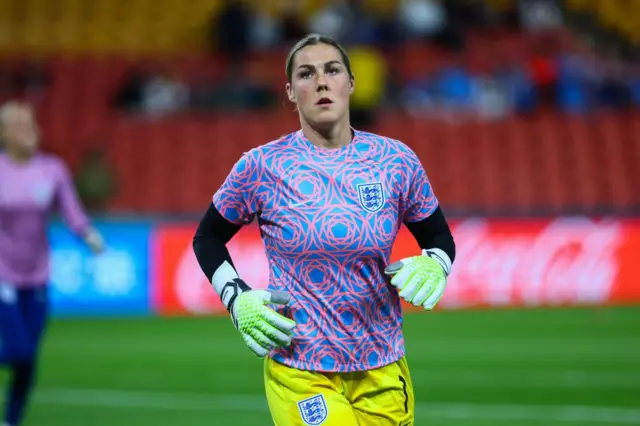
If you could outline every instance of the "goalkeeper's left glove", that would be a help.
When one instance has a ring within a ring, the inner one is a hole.
[[[428,310],[433,309],[443,295],[447,284],[447,278],[450,272],[451,264],[447,255],[441,249],[423,249],[421,255],[401,259],[385,268],[385,274],[392,276],[391,284],[399,289],[399,296],[415,306],[422,306]]]

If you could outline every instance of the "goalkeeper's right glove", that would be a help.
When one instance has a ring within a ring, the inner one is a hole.
[[[294,320],[284,317],[266,304],[288,305],[291,297],[289,293],[280,291],[258,290],[252,290],[241,278],[236,278],[224,285],[221,294],[223,300],[228,300],[227,308],[229,311],[234,325],[241,335],[247,346],[260,358],[265,357],[271,350],[287,346],[291,343],[293,331],[296,325]],[[232,292],[230,296],[228,292]]]

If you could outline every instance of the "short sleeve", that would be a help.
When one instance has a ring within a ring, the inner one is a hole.
[[[423,166],[416,154],[412,150],[407,147],[408,152],[405,157],[406,165],[406,181],[404,187],[404,192],[405,208],[403,218],[403,223],[419,222],[429,217],[438,208],[438,200],[433,190],[431,183]]]
[[[259,160],[255,151],[251,151],[246,153],[236,162],[220,188],[216,192],[212,199],[213,204],[222,216],[229,221],[235,224],[240,225],[251,223],[258,211],[258,204],[256,196],[261,174],[260,169]]]

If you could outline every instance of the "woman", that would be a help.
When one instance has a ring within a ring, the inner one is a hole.
[[[210,280],[247,345],[260,357],[265,357],[265,390],[271,414],[276,425],[412,425],[414,417],[414,395],[404,349],[400,298],[430,310],[442,296],[455,254],[453,237],[419,160],[412,150],[399,141],[352,129],[349,120],[349,99],[356,86],[347,54],[333,39],[319,35],[309,35],[296,44],[290,52],[286,65],[288,99],[297,106],[302,129],[245,153],[217,191],[194,236],[194,250],[203,271]],[[237,273],[225,244],[257,216],[270,267],[268,290],[253,290]],[[405,223],[423,250],[421,254],[387,265],[400,224]]]
[[[0,363],[9,367],[11,371],[4,420],[6,426],[18,426],[22,421],[35,378],[37,357],[48,316],[47,293],[49,250],[47,239],[48,219],[57,206],[70,228],[83,237],[87,245],[96,253],[103,249],[102,237],[92,227],[76,195],[71,178],[64,163],[56,157],[38,153],[38,131],[33,111],[29,105],[11,101],[0,108],[0,133],[4,148],[0,155]]]

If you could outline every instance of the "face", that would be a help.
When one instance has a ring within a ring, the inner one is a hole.
[[[296,104],[302,120],[312,125],[323,127],[333,124],[343,119],[348,119],[349,109],[349,99],[354,89],[354,84],[341,57],[339,50],[332,46],[324,44],[318,44],[305,47],[296,53],[293,62],[291,83],[287,83],[287,93],[290,101]]]
[[[38,131],[34,116],[30,109],[22,107],[16,107],[7,111],[3,118],[2,127],[2,135],[7,151],[16,153],[22,155],[30,155],[34,153],[38,147]]]

